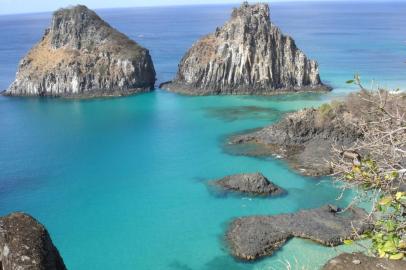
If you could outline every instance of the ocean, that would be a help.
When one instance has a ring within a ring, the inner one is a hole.
[[[329,94],[306,93],[266,97],[244,96],[222,96],[192,97],[175,94],[158,89],[150,93],[120,98],[84,100],[70,100],[47,98],[22,98],[0,97],[0,216],[16,210],[32,214],[47,227],[66,264],[69,269],[114,269],[243,270],[286,269],[286,263],[317,270],[330,258],[351,247],[326,248],[304,239],[293,239],[271,257],[250,264],[235,260],[229,255],[224,239],[227,224],[234,218],[243,216],[287,213],[331,203],[345,205],[352,199],[348,193],[339,201],[340,190],[333,185],[330,178],[303,177],[289,168],[284,161],[276,158],[257,158],[231,155],[225,148],[227,137],[233,134],[271,124],[288,112],[307,107],[315,107],[334,98],[339,98],[356,89],[344,83],[356,73],[360,73],[366,85],[406,89],[406,3],[316,3],[271,3],[271,20],[290,36],[307,55],[319,61],[322,80],[335,89]],[[97,10],[98,14],[110,24],[150,50],[157,72],[158,83],[171,79],[175,74],[179,60],[194,41],[223,24],[231,12],[232,5],[209,5]],[[0,15],[0,89],[6,89],[14,78],[18,62],[41,37],[51,18],[51,13]],[[229,174],[260,171],[271,180],[288,191],[287,195],[275,198],[250,198],[238,195],[220,196],[207,188],[207,181]]]

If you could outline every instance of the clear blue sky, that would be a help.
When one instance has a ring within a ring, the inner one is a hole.
[[[0,14],[26,13],[48,11],[52,11],[61,7],[65,7],[70,5],[81,4],[87,5],[88,7],[93,9],[100,8],[125,7],[150,6],[176,5],[205,4],[238,3],[243,1],[233,0],[78,0],[6,0],[0,0]],[[267,2],[308,1],[310,0],[270,0]],[[338,1],[336,0],[319,0],[322,1]],[[355,1],[371,1],[369,0],[352,0]],[[341,2],[346,0],[337,0]],[[254,3],[258,1],[250,1]]]

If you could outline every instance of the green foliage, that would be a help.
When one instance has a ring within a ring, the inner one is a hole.
[[[347,239],[343,241],[345,245],[349,245],[353,244],[354,241],[350,239]]]
[[[361,78],[359,74],[355,74],[353,79],[349,80],[346,81],[347,84],[354,84],[359,85],[361,81]]]
[[[319,112],[323,115],[326,115],[331,111],[332,107],[329,103],[324,103],[326,104],[322,104],[319,108]]]
[[[372,241],[371,251],[380,257],[395,260],[400,260],[406,257],[406,240],[404,237],[405,233],[405,229],[403,226],[404,218],[401,218],[405,210],[406,192],[398,192],[393,196],[382,196],[379,201],[377,206],[376,213],[380,214],[380,218],[375,222],[373,231],[369,231],[360,236],[360,239],[371,239]],[[349,245],[353,244],[353,240],[348,239],[344,240],[344,244]]]
[[[330,118],[334,117],[335,111],[338,108],[342,105],[342,102],[337,101],[333,101],[330,103],[325,103],[321,105],[318,109],[318,112],[322,119],[325,120],[326,118]]]
[[[355,165],[352,167],[352,171],[348,173],[345,175],[345,179],[349,181],[355,180],[360,183],[361,187],[365,189],[369,189],[379,187],[381,183],[382,179],[380,179],[379,174],[379,170],[376,161],[373,160],[369,158],[364,158],[366,159],[363,159],[360,165]]]
[[[393,193],[389,192],[382,195],[377,202],[374,211],[377,217],[373,230],[361,236],[362,239],[372,239],[372,252],[381,257],[397,260],[405,258],[406,252],[406,240],[405,235],[406,229],[404,226],[406,219],[406,192],[395,191]],[[344,177],[348,181],[358,181],[364,189],[375,189],[381,186],[383,181],[394,181],[400,176],[397,171],[381,174],[376,161],[368,158],[361,161],[361,165],[354,165],[351,172]]]
[[[374,211],[378,218],[375,223],[373,230],[362,235],[360,239],[372,239],[372,252],[381,257],[397,260],[402,259],[406,256],[406,247],[405,230],[404,226],[406,210],[406,192],[396,191],[392,193],[386,193],[382,195],[377,202]],[[375,189],[380,187],[384,181],[394,181],[400,176],[397,171],[381,174],[377,162],[369,158],[364,158],[359,165],[354,165],[351,172],[347,173],[344,178],[348,181],[357,181],[365,189]],[[347,244],[352,243],[351,239],[343,242]]]
[[[348,188],[358,188],[357,198],[363,200],[367,199],[374,202],[370,221],[374,225],[372,229],[358,238],[365,239],[370,239],[372,243],[371,250],[376,256],[397,260],[406,258],[406,194],[401,187],[406,181],[406,169],[405,165],[406,155],[406,122],[405,118],[406,112],[406,95],[393,94],[387,90],[378,88],[375,92],[363,87],[360,76],[356,74],[354,78],[345,82],[360,87],[361,92],[349,96],[345,103],[350,112],[358,121],[353,123],[361,128],[362,137],[348,149],[357,156],[344,155],[342,150],[336,150],[337,160],[332,162],[335,172]],[[346,240],[345,244],[351,244],[352,240]]]
[[[374,230],[368,235],[372,240],[372,250],[381,257],[385,257],[391,259],[403,259],[406,254],[406,239],[403,239],[405,233],[405,229],[403,226],[404,219],[403,215],[405,212],[406,192],[398,192],[393,195],[382,196],[378,202],[376,209],[380,217],[375,224]]]

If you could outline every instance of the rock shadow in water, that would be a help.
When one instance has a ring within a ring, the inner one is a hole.
[[[249,262],[245,262],[239,261],[229,256],[216,256],[211,260],[206,263],[200,268],[198,269],[203,270],[239,270],[249,270],[253,269],[253,263]],[[169,264],[169,268],[175,270],[195,270],[197,269],[193,268],[185,263],[178,260],[176,260]]]
[[[235,107],[208,107],[204,109],[209,117],[217,118],[226,122],[231,122],[239,120],[253,119],[274,121],[280,118],[282,112],[272,108],[261,107],[255,106],[237,106]]]
[[[273,102],[285,102],[306,101],[321,101],[324,99],[322,98],[326,96],[326,93],[310,92],[301,92],[297,93],[286,93],[282,95],[263,96],[259,96],[251,95],[242,96],[243,99],[260,101]]]

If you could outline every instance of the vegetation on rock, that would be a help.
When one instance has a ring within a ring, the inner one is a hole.
[[[357,237],[364,239],[372,239],[372,251],[376,256],[392,259],[403,259],[406,254],[406,187],[405,183],[406,177],[406,95],[397,91],[390,92],[383,89],[372,91],[364,88],[358,75],[354,79],[347,82],[359,86],[361,90],[359,93],[353,94],[345,102],[357,110],[357,122],[355,123],[360,129],[363,135],[351,147],[345,148],[339,146],[334,148],[335,157],[331,163],[336,177],[344,183],[343,189],[358,189],[358,195],[354,203],[361,200],[372,201],[372,209],[369,218],[374,221],[374,229]]]

